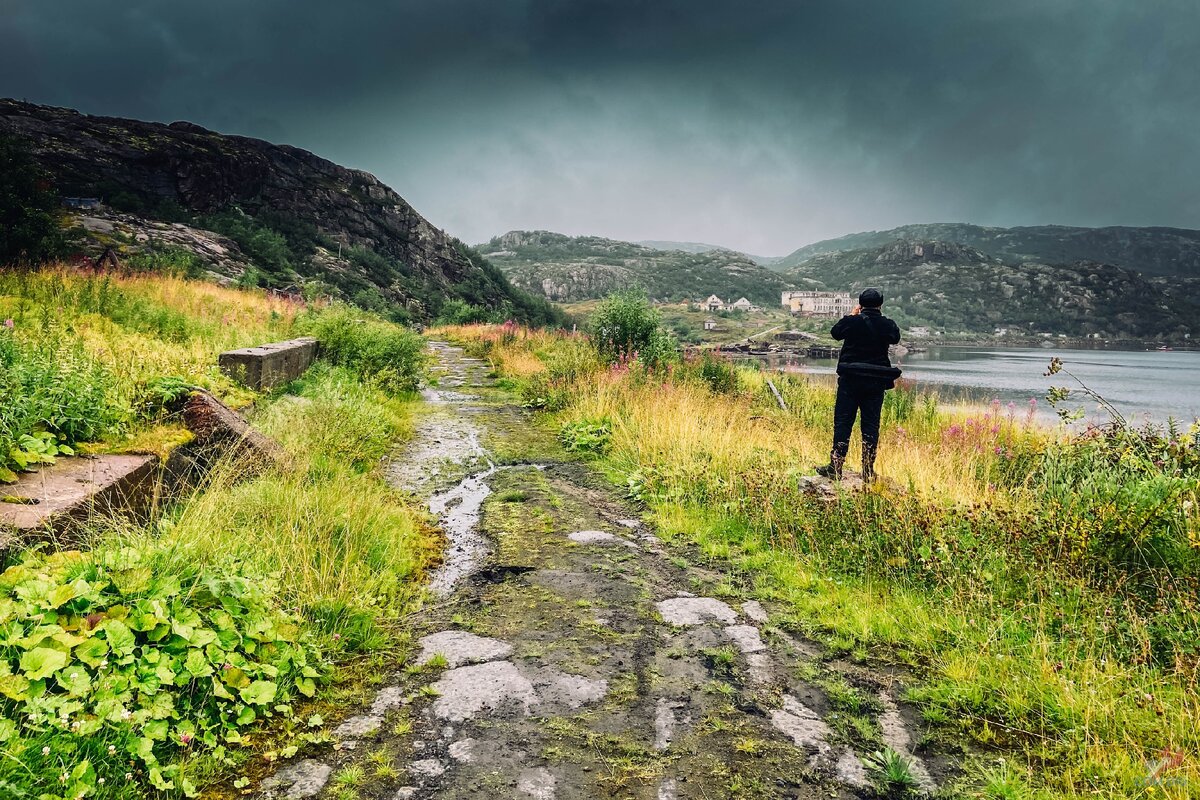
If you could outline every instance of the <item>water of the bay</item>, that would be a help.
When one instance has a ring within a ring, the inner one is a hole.
[[[932,347],[925,352],[910,353],[895,359],[905,378],[937,390],[943,397],[985,402],[995,399],[1025,407],[1032,398],[1037,400],[1040,418],[1052,414],[1044,398],[1052,385],[1076,389],[1066,406],[1084,409],[1087,420],[1106,421],[1096,402],[1086,398],[1070,375],[1043,376],[1053,355],[1062,359],[1065,368],[1112,404],[1131,422],[1165,422],[1169,417],[1186,424],[1200,417],[1200,351],[1132,351],[1072,349],[1063,347],[1043,348]],[[767,361],[767,367],[821,374],[834,373],[835,361],[824,359],[791,358],[774,353]]]

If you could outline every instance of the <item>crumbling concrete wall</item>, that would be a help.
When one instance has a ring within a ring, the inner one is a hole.
[[[235,380],[256,391],[265,391],[295,379],[304,373],[316,358],[318,347],[318,341],[311,336],[220,353],[218,360],[221,369]]]

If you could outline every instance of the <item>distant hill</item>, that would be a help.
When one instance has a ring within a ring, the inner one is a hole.
[[[723,249],[691,252],[680,249],[661,249],[634,243],[589,236],[573,237],[546,231],[512,231],[476,247],[488,260],[498,266],[517,287],[560,302],[570,302],[603,297],[619,289],[641,286],[652,298],[663,300],[702,299],[714,293],[729,301],[744,296],[760,304],[779,305],[779,291],[790,287],[787,279],[757,264],[746,255]]]
[[[774,270],[786,271],[816,256],[837,252],[885,246],[897,240],[952,242],[974,248],[1011,264],[1026,262],[1053,264],[1092,261],[1115,265],[1153,276],[1200,278],[1200,230],[1154,227],[1110,227],[1094,228],[1055,226],[1000,228],[958,223],[933,223],[908,225],[884,231],[862,232],[814,243],[801,248],[771,264]]]
[[[1148,279],[1130,269],[1088,260],[1056,265],[1027,261],[1017,265],[965,244],[933,240],[899,240],[876,246],[814,255],[784,274],[798,285],[816,283],[830,289],[857,291],[871,285],[883,289],[889,312],[909,324],[925,323],[952,333],[990,334],[998,327],[1029,334],[1046,333],[1079,336],[1094,334],[1110,339],[1182,341],[1187,334],[1200,335],[1200,308],[1187,293],[1175,294],[1170,281]]]
[[[399,318],[430,319],[449,300],[457,300],[538,323],[565,318],[545,301],[514,289],[504,276],[466,246],[429,223],[396,192],[366,172],[345,168],[304,150],[245,137],[222,135],[188,122],[163,124],[81,114],[75,111],[0,99],[0,135],[25,145],[60,196],[82,200],[71,221],[79,248],[114,248],[120,257],[156,246],[186,250],[213,275],[287,289],[319,280],[319,288]]]

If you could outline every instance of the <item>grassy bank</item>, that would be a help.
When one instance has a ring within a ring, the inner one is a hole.
[[[1200,657],[1200,497],[1200,444],[1195,427],[1188,431],[1097,429],[1077,434],[1037,427],[1028,408],[958,408],[903,388],[887,394],[879,485],[826,502],[796,490],[796,478],[827,458],[833,391],[799,376],[773,377],[791,410],[779,410],[760,373],[705,359],[646,366],[635,346],[597,347],[589,338],[486,326],[439,330],[492,361],[505,384],[551,415],[566,447],[594,457],[601,468],[647,505],[665,536],[694,544],[729,572],[728,593],[763,598],[789,613],[791,626],[826,643],[832,656],[904,662],[921,677],[911,695],[944,742],[964,744],[966,773],[952,793],[997,798],[1194,796],[1200,786],[1200,699],[1196,683]]]
[[[164,275],[89,275],[52,269],[0,275],[0,355],[0,467],[26,470],[76,450],[161,450],[188,438],[169,410],[180,393],[201,386],[238,405],[253,404],[252,422],[288,450],[289,464],[250,476],[236,464],[220,464],[197,493],[145,526],[115,520],[96,523],[83,550],[59,553],[36,549],[10,556],[0,580],[0,796],[38,800],[192,795],[215,778],[233,775],[249,759],[281,757],[324,735],[318,709],[347,667],[394,642],[393,620],[412,608],[437,544],[422,515],[385,486],[380,461],[411,433],[412,390],[421,366],[421,340],[412,333],[344,306],[316,308]],[[321,337],[326,355],[300,381],[261,397],[232,384],[215,366],[218,351],[303,334]]]

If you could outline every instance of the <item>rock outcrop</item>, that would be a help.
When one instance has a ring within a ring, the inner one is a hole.
[[[306,253],[305,263],[294,266],[300,277],[321,278],[341,287],[349,297],[356,287],[375,287],[387,302],[407,304],[417,316],[426,316],[447,297],[458,297],[475,304],[528,310],[532,305],[495,270],[473,258],[459,242],[426,221],[401,196],[367,172],[345,168],[302,149],[240,136],[222,135],[185,121],[166,124],[87,115],[65,109],[0,99],[0,134],[24,140],[62,197],[96,198],[106,205],[152,220],[173,221],[181,214],[202,221],[206,216],[235,209],[285,235],[294,248],[299,242]],[[334,251],[360,249],[370,256],[342,262],[341,273],[312,256],[320,245]],[[235,270],[247,258],[234,258]]]

